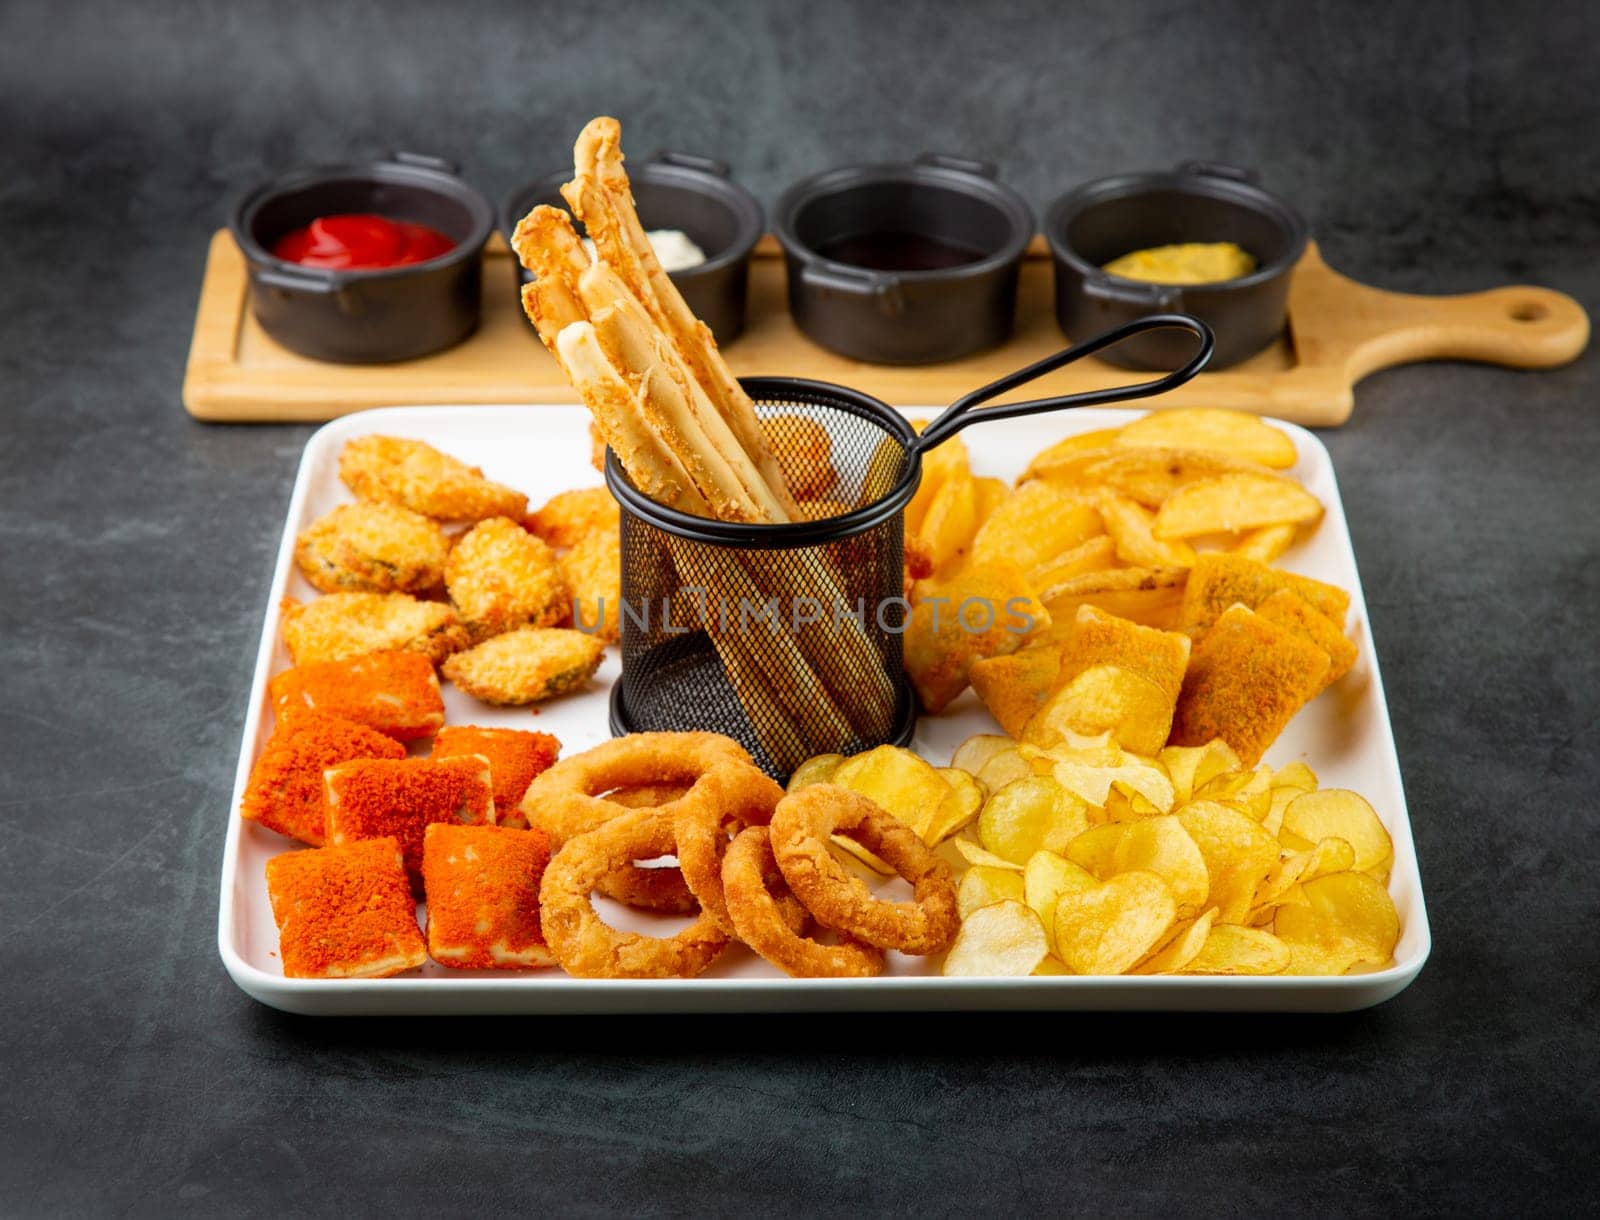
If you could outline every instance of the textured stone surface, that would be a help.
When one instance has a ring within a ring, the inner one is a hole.
[[[0,539],[7,593],[0,605],[0,1019],[0,1211],[14,1215],[466,1211],[931,1211],[1569,1213],[1594,1200],[1600,984],[1596,629],[1600,375],[1594,358],[1539,376],[1453,365],[1393,370],[1362,384],[1352,424],[1327,435],[1346,497],[1392,707],[1434,930],[1434,957],[1414,987],[1380,1010],[1338,1018],[965,1016],[316,1022],[263,1010],[232,987],[215,954],[217,879],[233,768],[267,581],[304,428],[201,426],[177,399],[205,245],[232,194],[269,169],[394,145],[452,155],[491,194],[564,162],[573,132],[595,112],[619,113],[635,150],[671,146],[723,155],[769,204],[788,181],[830,163],[940,148],[993,158],[1037,206],[1086,176],[1204,156],[1253,163],[1304,208],[1334,265],[1384,286],[1448,292],[1522,277],[1600,304],[1600,101],[1593,88],[1600,22],[1584,5],[883,5],[463,6],[388,0],[335,5],[9,4],[0,13]]]

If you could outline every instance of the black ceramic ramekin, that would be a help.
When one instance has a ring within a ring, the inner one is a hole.
[[[1034,229],[1034,215],[1019,194],[998,182],[991,164],[928,153],[913,162],[836,167],[795,184],[780,198],[773,227],[787,257],[789,307],[798,327],[816,343],[843,355],[875,364],[912,365],[951,360],[1003,343],[1013,327],[1019,265]],[[972,262],[922,270],[870,269],[828,257],[824,252],[851,241],[885,233],[975,252]]]
[[[1291,275],[1307,244],[1307,226],[1288,203],[1257,186],[1254,172],[1209,162],[1186,162],[1173,171],[1122,175],[1089,182],[1056,200],[1047,212],[1044,230],[1054,257],[1056,314],[1063,333],[1076,340],[1142,316],[1179,311],[1202,319],[1217,336],[1212,371],[1247,359],[1274,341],[1284,331]],[[1187,242],[1233,242],[1255,257],[1258,269],[1248,276],[1211,284],[1159,285],[1112,276],[1101,269],[1105,263],[1135,250]],[[1129,369],[1169,370],[1180,366],[1193,354],[1187,337],[1157,330],[1103,353],[1101,359]]]
[[[706,263],[668,274],[695,315],[709,326],[719,344],[730,343],[742,333],[746,325],[749,259],[764,229],[764,215],[758,200],[733,180],[726,163],[690,154],[659,152],[649,160],[629,167],[629,181],[640,219],[646,230],[673,229],[682,231],[706,254]],[[571,173],[559,171],[511,191],[502,205],[500,223],[508,241],[520,220],[537,205],[545,204],[569,210],[559,192]],[[532,276],[515,262],[519,287]]]
[[[247,192],[233,210],[229,226],[248,264],[250,307],[263,329],[283,346],[313,358],[344,363],[381,363],[415,358],[452,346],[471,334],[480,321],[482,248],[495,224],[491,202],[457,176],[451,163],[410,153],[395,153],[379,161],[293,170]],[[362,270],[333,270],[304,267],[272,256],[275,240],[323,215],[364,211],[435,228],[456,244],[439,258],[400,267]]]

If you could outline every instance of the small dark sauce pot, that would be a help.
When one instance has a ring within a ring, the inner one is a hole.
[[[908,366],[953,360],[1004,342],[1013,327],[1019,265],[1034,230],[1034,215],[1020,195],[997,181],[992,164],[928,153],[913,162],[839,167],[803,180],[786,191],[776,209],[773,228],[786,254],[789,306],[797,326],[815,342],[841,355],[872,363]],[[845,262],[840,251],[869,251],[874,239],[883,243],[886,266],[863,266],[864,258]],[[952,251],[960,256],[956,265],[940,265]],[[896,266],[895,254],[908,256]]]
[[[454,164],[410,153],[396,153],[379,161],[293,170],[247,192],[231,213],[230,228],[247,261],[251,310],[265,331],[283,346],[312,358],[343,363],[382,363],[415,358],[450,347],[470,335],[479,324],[481,299],[481,250],[495,223],[491,202],[457,176]],[[331,270],[305,267],[273,257],[270,249],[279,238],[323,215],[366,211],[435,228],[456,243],[449,252],[426,262],[392,268],[361,270]]]
[[[685,233],[706,255],[706,263],[668,275],[696,316],[709,326],[719,344],[731,343],[746,326],[749,259],[764,229],[764,214],[757,199],[731,179],[729,167],[723,162],[684,153],[660,152],[645,163],[629,166],[629,180],[641,222],[647,230],[676,229]],[[572,177],[570,171],[551,174],[513,190],[502,203],[500,225],[509,241],[520,219],[542,203],[569,211],[559,188]],[[532,276],[513,259],[519,290]],[[584,226],[574,221],[581,236]]]
[[[1206,162],[1187,162],[1172,171],[1121,175],[1090,182],[1057,199],[1047,212],[1044,230],[1054,258],[1056,315],[1066,336],[1078,340],[1139,317],[1179,311],[1202,319],[1216,335],[1216,350],[1209,367],[1212,371],[1243,361],[1272,343],[1285,329],[1290,277],[1307,244],[1307,226],[1289,204],[1259,187],[1252,171]],[[1102,265],[1134,250],[1188,242],[1233,242],[1255,257],[1258,269],[1248,276],[1202,285],[1162,285],[1126,279],[1103,272]],[[1098,358],[1126,369],[1171,370],[1183,365],[1193,353],[1188,335],[1155,330],[1104,352]]]

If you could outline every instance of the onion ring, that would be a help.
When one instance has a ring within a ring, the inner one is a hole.
[[[762,957],[794,977],[871,977],[882,973],[885,965],[884,951],[842,935],[840,944],[829,945],[803,937],[787,919],[782,903],[789,895],[774,896],[772,881],[782,882],[773,853],[767,827],[755,826],[741,831],[726,848],[722,878],[728,913],[741,940]]]
[[[874,946],[919,955],[937,953],[949,947],[960,928],[956,889],[948,865],[923,843],[915,831],[864,796],[831,784],[815,784],[784,797],[774,812],[770,826],[771,849],[789,886],[820,923]],[[859,879],[848,874],[828,850],[828,838],[842,832],[879,856],[914,888],[913,902],[890,902],[876,898]]]
[[[726,762],[710,770],[697,785],[693,796],[678,803],[673,821],[678,860],[683,879],[703,910],[712,914],[726,933],[738,935],[729,915],[723,891],[722,869],[731,829],[737,831],[747,826],[766,826],[784,790],[754,765]]]
[[[670,937],[657,938],[614,929],[601,920],[590,897],[602,879],[621,864],[673,854],[672,821],[649,809],[626,812],[589,832],[569,839],[552,858],[540,887],[541,927],[551,953],[571,976],[583,978],[691,978],[703,972],[731,942],[714,917],[705,911],[688,927]]]

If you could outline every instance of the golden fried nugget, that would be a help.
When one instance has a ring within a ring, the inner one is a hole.
[[[970,683],[979,698],[1008,735],[1020,738],[1023,728],[1044,703],[1051,690],[1060,667],[1063,645],[1042,644],[1024,648],[1010,655],[987,657],[974,662],[969,671]]]
[[[575,546],[584,538],[595,531],[608,532],[615,536],[619,530],[620,508],[608,488],[601,486],[564,491],[554,496],[538,509],[527,516],[523,523],[526,529],[552,547],[561,550]]]
[[[616,642],[620,629],[621,569],[621,549],[619,532],[614,528],[591,532],[559,558],[558,564],[571,600],[570,614],[573,624],[607,642]]]
[[[565,621],[569,609],[567,590],[554,552],[546,544],[509,518],[494,517],[477,524],[454,545],[445,568],[445,582],[452,605],[475,641],[523,626],[546,627]]]
[[[290,596],[281,602],[284,641],[294,665],[337,660],[377,652],[412,651],[424,654],[436,664],[471,641],[452,609],[442,603],[422,601],[403,593],[362,593],[342,592],[325,596],[305,605]]]
[[[1217,552],[1206,552],[1199,555],[1187,581],[1179,617],[1179,628],[1198,638],[1233,604],[1239,603],[1253,609],[1280,589],[1291,589],[1342,630],[1349,604],[1349,595],[1338,587],[1279,569],[1236,554]]]
[[[836,475],[832,460],[832,442],[827,428],[817,420],[794,414],[781,414],[761,420],[761,429],[766,436],[796,500],[817,499],[833,485]]]
[[[1193,649],[1174,717],[1170,743],[1182,746],[1202,746],[1219,737],[1233,749],[1244,767],[1253,768],[1297,711],[1321,689],[1330,664],[1327,652],[1242,605],[1233,605],[1221,615]]]
[[[1330,667],[1324,681],[1325,685],[1335,682],[1353,667],[1358,651],[1356,645],[1332,621],[1292,590],[1284,589],[1265,599],[1256,609],[1260,615],[1323,649],[1330,656]]]
[[[481,520],[498,515],[521,519],[527,509],[527,496],[485,478],[479,468],[471,467],[423,442],[374,434],[347,441],[339,456],[339,477],[359,499],[397,504],[427,516],[443,520]]]
[[[414,593],[428,592],[441,584],[450,542],[436,521],[394,504],[360,502],[340,506],[314,522],[296,538],[295,560],[309,583],[322,592],[358,591],[379,593],[395,591]]]
[[[598,667],[604,653],[604,642],[594,636],[570,629],[520,628],[490,639],[469,650],[450,657],[443,668],[444,675],[460,689],[484,702],[502,705],[523,705],[544,701],[582,688]]]
[[[1178,697],[1191,649],[1191,639],[1184,634],[1141,625],[1105,612],[1092,605],[1082,604],[1078,608],[1061,654],[1061,663],[1050,692],[1060,691],[1087,669],[1104,664],[1131,670],[1154,682],[1171,702]]]

